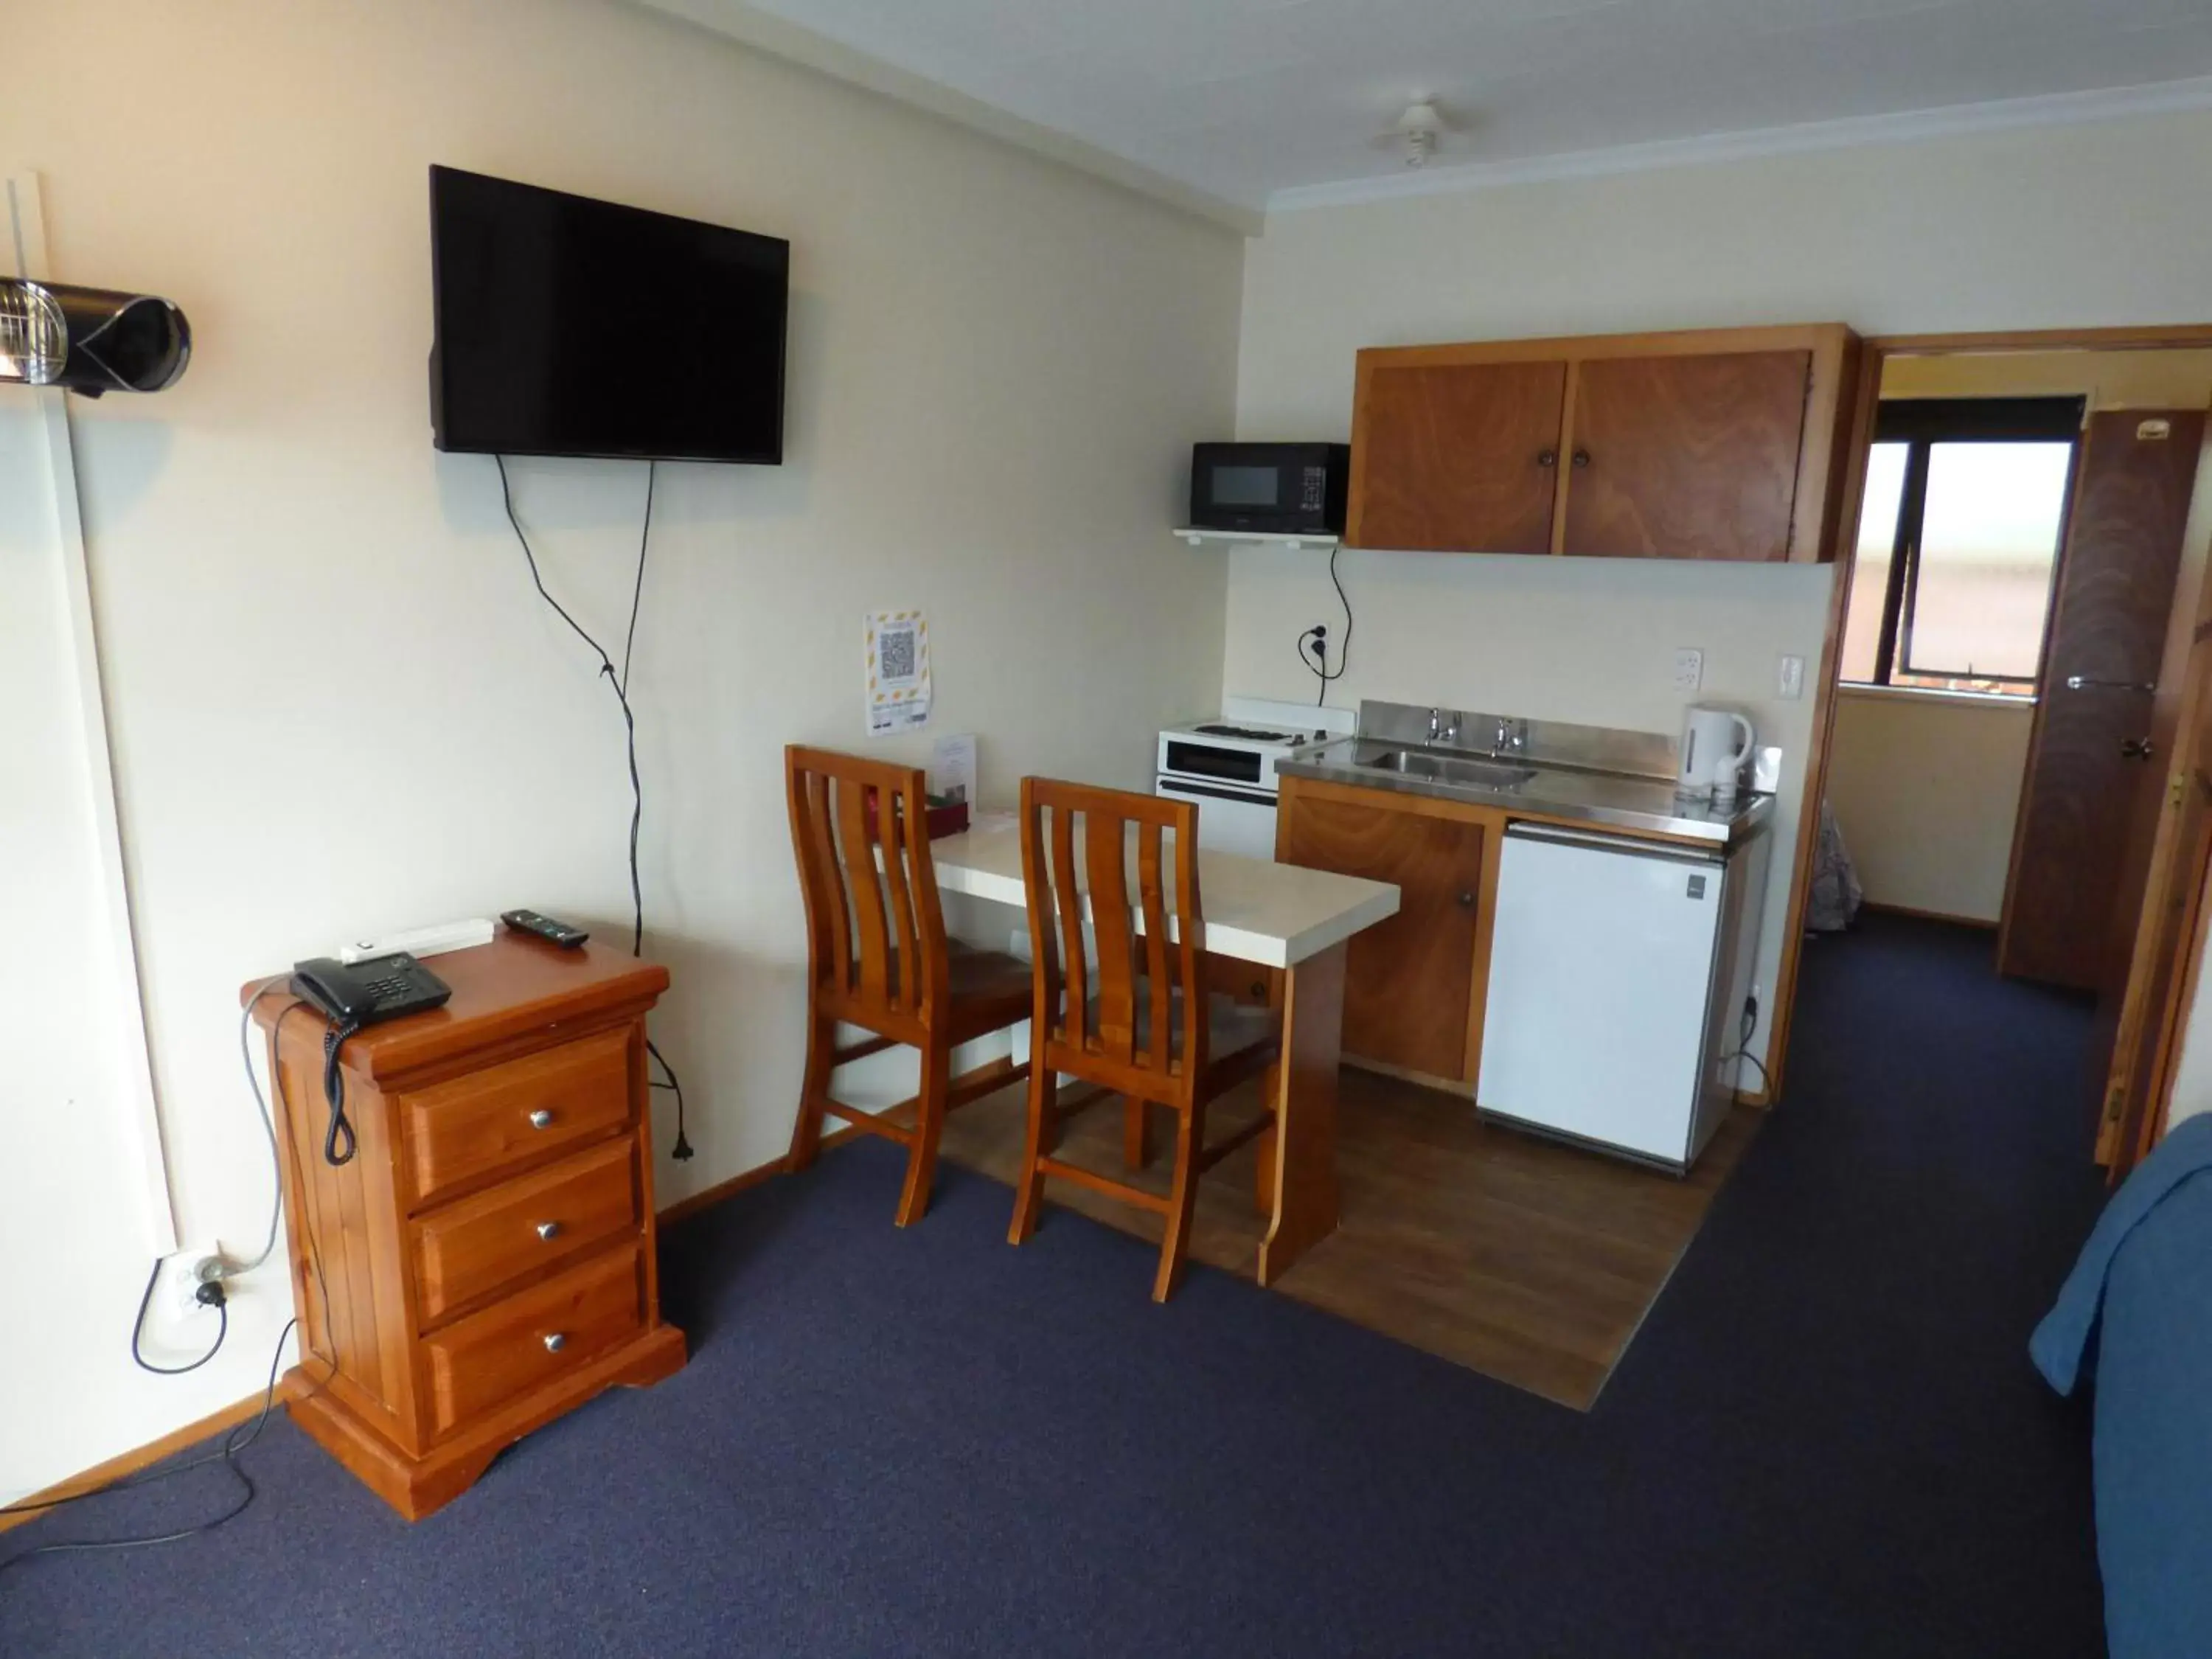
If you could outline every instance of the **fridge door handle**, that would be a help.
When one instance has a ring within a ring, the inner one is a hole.
[[[1506,838],[1550,843],[1626,856],[1706,867],[1719,867],[1726,863],[1726,850],[1717,846],[1709,852],[1664,842],[1646,842],[1626,836],[1516,822],[1507,826]]]

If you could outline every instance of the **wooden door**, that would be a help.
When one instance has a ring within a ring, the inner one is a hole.
[[[2212,860],[2212,637],[2196,640],[2189,659],[2174,762],[2165,772],[2161,805],[2118,1019],[2118,1040],[2112,1056],[2095,1155],[2119,1179],[2143,1155],[2156,1139],[2179,1054],[2180,1028],[2193,1001],[2202,967],[2197,963],[2208,865]]]
[[[1546,553],[1550,548],[1567,368],[1561,361],[1384,367],[1364,361],[1360,368],[1347,540],[1352,545],[1395,550]]]
[[[1286,794],[1280,859],[1285,862],[1356,875],[1398,885],[1401,895],[1398,914],[1351,939],[1346,973],[1342,1048],[1346,1054],[1454,1080],[1468,1076],[1468,1042],[1485,857],[1492,830],[1485,823],[1320,798],[1294,791]]]
[[[1811,374],[1811,353],[1796,350],[1599,359],[1577,365],[1569,430],[1570,465],[1559,550],[1566,554],[1764,562],[1789,558]]]
[[[2094,415],[2088,426],[2057,582],[1997,951],[2000,971],[2014,976],[2094,991],[2106,983],[2112,915],[2140,896],[2148,864],[2129,859],[2130,829],[2144,791],[2156,791],[2163,772],[2151,743],[2152,711],[2205,419],[2203,412],[2127,410]]]

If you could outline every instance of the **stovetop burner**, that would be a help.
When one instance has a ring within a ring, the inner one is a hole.
[[[1303,740],[1299,736],[1280,731],[1238,726],[1226,724],[1200,724],[1192,728],[1194,734],[1232,738],[1243,740],[1290,745]]]

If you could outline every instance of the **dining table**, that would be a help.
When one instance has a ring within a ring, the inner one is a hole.
[[[1269,1285],[1337,1225],[1336,1104],[1347,955],[1355,935],[1398,913],[1401,890],[1391,884],[1202,848],[1197,856],[1206,951],[1213,956],[1273,970],[1261,977],[1282,1016],[1282,1057],[1264,1082],[1277,1095],[1277,1127],[1261,1140],[1256,1196],[1268,1223],[1257,1256],[1257,1282]],[[1018,818],[1010,814],[978,814],[969,830],[933,841],[931,854],[939,888],[988,902],[1019,907],[1027,903]]]

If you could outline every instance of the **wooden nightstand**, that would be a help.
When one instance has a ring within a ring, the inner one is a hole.
[[[402,1515],[416,1520],[463,1492],[507,1445],[612,1385],[648,1385],[684,1365],[684,1335],[659,1321],[644,1018],[669,982],[666,969],[609,948],[563,949],[505,933],[495,943],[428,959],[454,994],[444,1008],[368,1026],[343,1045],[346,1110],[358,1134],[358,1155],[339,1168],[324,1161],[323,1016],[276,985],[257,1006],[279,1081],[282,1172],[303,1362],[286,1375],[283,1394],[294,1420]]]

